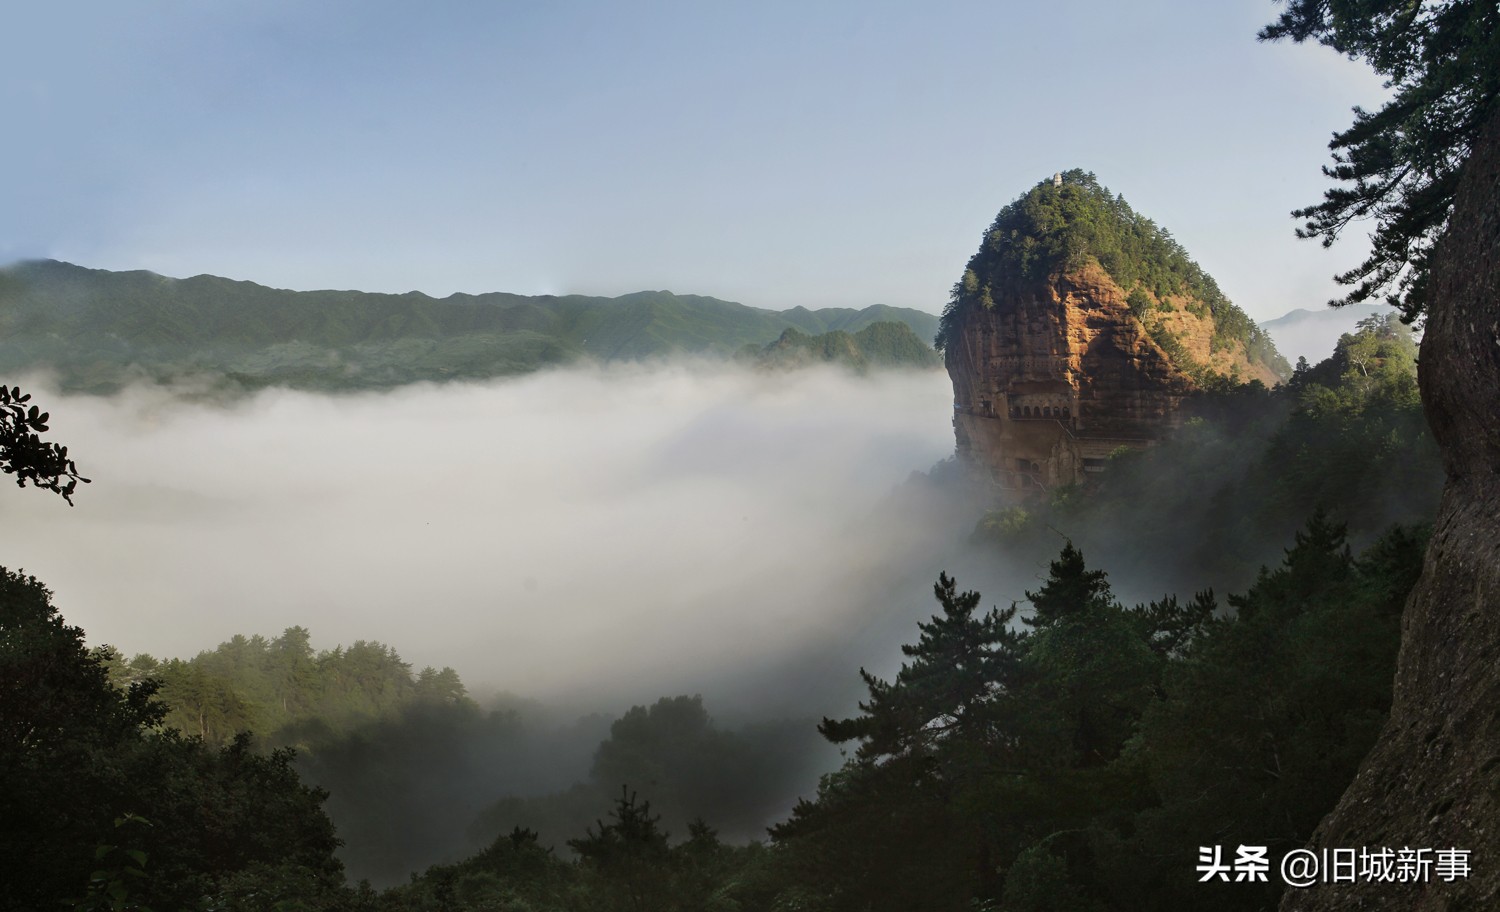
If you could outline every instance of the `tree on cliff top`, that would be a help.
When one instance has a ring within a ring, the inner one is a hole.
[[[1189,309],[1212,320],[1216,343],[1243,342],[1250,357],[1263,361],[1283,376],[1291,372],[1265,333],[1222,293],[1213,278],[1194,262],[1170,233],[1133,209],[1123,198],[1100,184],[1093,173],[1073,169],[1062,173],[1060,183],[1045,179],[1000,211],[952,292],[942,316],[935,346],[941,351],[953,335],[959,314],[973,307],[991,308],[1001,295],[1044,283],[1055,275],[1096,261],[1125,292],[1137,292],[1131,303],[1138,316],[1169,296],[1187,296]]]
[[[1297,234],[1331,246],[1352,221],[1374,218],[1371,254],[1357,267],[1335,277],[1339,283],[1355,287],[1332,306],[1361,302],[1382,293],[1409,323],[1422,317],[1428,305],[1428,266],[1433,246],[1449,222],[1460,172],[1500,92],[1500,8],[1491,0],[1364,0],[1340,3],[1330,0],[1291,0],[1278,20],[1260,31],[1261,40],[1314,40],[1351,58],[1362,58],[1384,77],[1395,95],[1375,113],[1354,108],[1354,123],[1329,142],[1335,164],[1322,170],[1341,185],[1326,189],[1323,202],[1292,213],[1307,221]]]

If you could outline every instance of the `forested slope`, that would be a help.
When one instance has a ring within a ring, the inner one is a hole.
[[[881,321],[903,322],[924,340],[936,330],[937,317],[920,311],[876,305],[861,310],[841,309],[772,311],[707,297],[648,290],[613,298],[572,295],[531,297],[502,293],[453,295],[438,299],[416,292],[398,295],[343,291],[288,291],[213,276],[173,279],[146,272],[109,272],[53,261],[29,261],[0,272],[0,374],[49,369],[66,389],[107,393],[133,380],[191,384],[229,391],[279,385],[329,391],[388,388],[413,382],[487,378],[524,373],[581,359],[630,360],[681,353],[726,357],[748,344],[766,345],[790,327],[815,334],[836,331],[854,333]]]

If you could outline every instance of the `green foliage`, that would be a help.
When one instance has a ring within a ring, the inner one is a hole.
[[[434,866],[407,884],[382,893],[376,905],[383,912],[427,910],[532,910],[538,912],[737,912],[742,909],[765,907],[754,900],[769,893],[762,881],[763,851],[759,845],[739,847],[724,845],[711,827],[699,820],[688,824],[688,838],[672,846],[649,805],[625,788],[606,820],[596,820],[582,837],[568,841],[579,857],[573,861],[559,860],[534,831],[518,827],[496,838],[487,850],[455,864]]]
[[[939,367],[942,363],[939,355],[925,343],[909,324],[901,322],[883,321],[872,323],[852,335],[852,339],[871,367]]]
[[[1071,542],[1053,562],[1019,629],[1013,612],[977,615],[978,594],[960,594],[945,575],[936,588],[943,612],[926,625],[895,682],[864,676],[871,695],[857,718],[823,725],[825,735],[836,740],[860,739],[860,748],[840,772],[825,778],[815,801],[800,803],[790,820],[773,830],[778,853],[771,866],[782,895],[828,910],[973,909],[1098,910],[1257,909],[1274,907],[1279,884],[1218,888],[1197,883],[1192,874],[1199,845],[1269,844],[1279,850],[1302,844],[1341,792],[1388,715],[1401,605],[1420,572],[1424,535],[1397,527],[1357,559],[1349,554],[1343,528],[1317,514],[1276,569],[1266,569],[1225,615],[1207,592],[1184,604],[1172,596],[1131,610],[1118,605],[1103,572],[1090,569]]]
[[[1039,844],[1022,852],[1008,870],[1000,907],[1010,912],[1092,912],[1106,908],[1103,904],[1093,900],[1076,884],[1070,881],[1066,858],[1053,853],[1044,845]]]
[[[1033,608],[1018,626],[1019,607],[978,613],[979,594],[958,592],[953,580],[942,574],[933,591],[943,611],[919,626],[919,641],[901,650],[910,660],[890,683],[861,671],[870,695],[857,718],[825,721],[819,730],[833,742],[861,742],[843,771],[824,779],[816,801],[799,804],[790,820],[771,831],[791,858],[783,869],[793,889],[825,889],[824,909],[965,909],[973,899],[998,899],[1005,882],[996,876],[1040,837],[1086,824],[1113,800],[1131,808],[1133,792],[1110,765],[1121,753],[1157,687],[1170,650],[1213,606],[1164,603],[1130,612],[1115,601],[1102,572],[1089,570],[1070,543],[1038,592],[1026,594]]]
[[[166,724],[215,744],[227,744],[241,732],[256,732],[269,744],[308,746],[316,741],[344,735],[372,722],[394,718],[409,707],[420,704],[473,705],[454,669],[425,668],[415,675],[393,648],[377,642],[359,641],[315,654],[307,628],[289,627],[278,638],[239,635],[189,660],[159,660],[143,653],[127,661],[113,655],[105,657],[113,679],[121,685],[150,678],[158,682],[160,698],[166,707]]]
[[[598,808],[628,784],[649,799],[669,830],[681,832],[702,816],[734,838],[742,839],[761,834],[766,823],[782,812],[792,796],[790,786],[823,760],[820,740],[805,721],[762,723],[731,731],[716,725],[698,696],[663,697],[649,706],[634,706],[609,726],[608,737],[598,744],[585,779],[564,790],[530,798],[506,797],[482,811],[471,829],[486,835],[518,825],[539,831],[551,839],[582,831],[597,816]]]
[[[292,872],[327,898],[341,896],[341,867],[332,854],[338,842],[321,807],[325,794],[302,786],[290,764],[290,753],[255,754],[243,737],[220,750],[160,728],[164,708],[154,701],[155,682],[139,680],[122,689],[112,684],[104,663],[112,653],[84,649],[81,630],[65,625],[51,602],[51,595],[36,579],[0,568],[0,779],[6,786],[0,793],[0,861],[0,909],[29,910],[85,901],[97,908],[187,908],[211,901],[230,880],[254,877],[253,871]],[[155,826],[134,832],[123,850],[96,848],[116,845],[114,819],[148,818]]]
[[[635,794],[622,787],[622,796],[617,800],[609,823],[597,822],[597,832],[591,827],[583,838],[569,840],[568,845],[577,852],[583,869],[601,882],[594,892],[608,900],[600,907],[628,912],[650,912],[668,907],[670,893],[670,883],[667,865],[669,854],[667,833],[659,828],[659,818],[651,815],[649,802],[637,803]]]
[[[1007,546],[1012,546],[1031,539],[1037,529],[1034,516],[1022,506],[1010,506],[994,510],[987,511],[977,524],[974,536],[976,540],[992,540]]]
[[[315,652],[308,629],[296,625],[275,638],[237,636],[191,659],[160,661],[146,654],[126,661],[109,651],[100,654],[117,686],[147,679],[155,682],[166,725],[212,744],[229,744],[245,733],[261,751],[290,744],[299,750],[295,765],[302,778],[332,792],[326,806],[346,843],[340,855],[352,874],[384,882],[435,860],[476,848],[465,829],[474,816],[472,801],[455,782],[478,790],[516,781],[541,735],[524,727],[512,710],[483,711],[471,699],[453,668],[413,670],[391,646],[365,641]],[[581,756],[588,739],[571,748]]]
[[[336,291],[293,292],[209,276],[178,280],[143,272],[116,273],[39,260],[1,271],[0,321],[7,343],[0,355],[0,371],[52,369],[64,389],[108,393],[136,380],[178,384],[197,393],[228,395],[275,385],[329,391],[383,389],[420,381],[473,380],[524,373],[585,358],[602,361],[635,360],[681,352],[727,356],[746,345],[765,346],[790,326],[814,334],[836,331],[854,334],[877,322],[903,322],[924,339],[936,330],[936,317],[921,311],[877,305],[860,310],[837,308],[775,312],[710,298],[653,290],[614,298],[455,294],[439,300],[415,292],[399,295]]]
[[[901,647],[903,654],[914,661],[903,664],[894,682],[888,683],[860,669],[870,696],[860,707],[863,716],[844,720],[823,719],[818,731],[835,744],[859,739],[856,759],[873,763],[889,759],[912,759],[924,763],[944,752],[951,745],[965,745],[978,739],[989,723],[982,711],[995,689],[1002,688],[1017,673],[1022,636],[1008,627],[1018,609],[995,610],[976,616],[980,595],[973,591],[958,593],[955,581],[943,574],[933,589],[943,612],[918,625],[921,635],[917,643]]]
[[[1113,598],[1103,571],[1087,569],[1080,551],[1069,540],[1056,561],[1051,562],[1049,577],[1037,592],[1026,592],[1026,597],[1033,607],[1030,616],[1022,618],[1023,623],[1033,627],[1053,627],[1061,621],[1079,618],[1090,619],[1112,606]]]
[[[394,714],[361,724],[342,734],[309,725],[302,731],[309,744],[298,752],[297,766],[301,777],[331,792],[326,807],[346,844],[340,854],[351,876],[388,884],[436,860],[455,857],[484,846],[494,829],[474,838],[467,830],[474,816],[475,796],[527,784],[526,754],[536,748],[536,738],[512,712],[483,710],[467,702],[461,704],[410,703]]]
[[[425,912],[436,909],[459,910],[525,910],[533,912],[572,912],[578,908],[579,896],[576,867],[557,859],[551,850],[540,845],[536,832],[518,828],[499,836],[483,851],[456,864],[434,866],[420,876],[414,875],[408,885],[388,890],[380,896],[376,907],[383,912]]]
[[[794,328],[786,329],[777,340],[761,348],[748,347],[740,356],[763,367],[784,369],[832,363],[860,372],[875,368],[935,368],[941,365],[941,357],[930,348],[905,323],[877,322],[853,334],[837,330],[814,336],[810,336]]]
[[[33,486],[58,493],[71,507],[73,494],[78,483],[91,481],[78,474],[74,461],[68,457],[67,447],[41,440],[40,435],[48,430],[49,413],[42,412],[37,405],[26,406],[32,397],[16,387],[7,387],[0,383],[0,472],[14,476],[18,487],[25,487],[28,482]]]
[[[95,850],[95,863],[101,866],[91,873],[87,890],[82,898],[70,905],[74,912],[152,912],[148,908],[133,900],[131,895],[146,876],[147,853],[138,849],[128,849],[119,845],[101,844]],[[125,835],[124,828],[151,827],[151,822],[136,814],[127,814],[113,820],[118,834]]]
[[[1190,871],[1198,845],[1264,844],[1275,854],[1305,844],[1318,820],[1332,808],[1375,739],[1388,713],[1402,606],[1420,571],[1426,535],[1403,528],[1394,529],[1357,559],[1350,556],[1341,527],[1315,515],[1277,569],[1265,571],[1245,595],[1229,599],[1236,614],[1214,620],[1169,669],[1163,683],[1163,698],[1146,712],[1131,759],[1144,769],[1161,804],[1141,812],[1115,845],[1115,890],[1138,889],[1150,897],[1133,908],[1172,909],[1211,905],[1221,910],[1273,908],[1279,884],[1242,889],[1199,888],[1180,877],[1184,864]]]
[[[1101,473],[1090,477],[1084,497],[1027,503],[1029,529],[1055,528],[1103,561],[1123,569],[1114,575],[1129,591],[1239,589],[1253,583],[1258,565],[1273,558],[1311,510],[1321,508],[1347,523],[1356,541],[1367,544],[1393,523],[1420,524],[1434,516],[1443,478],[1440,458],[1423,413],[1416,381],[1416,346],[1407,327],[1393,316],[1371,318],[1341,340],[1333,356],[1318,365],[1300,367],[1286,384],[1271,392],[1256,384],[1215,389],[1192,405],[1198,415],[1150,450],[1117,450]],[[1021,562],[1043,561],[1050,546],[1047,536],[1008,534],[993,521],[981,521],[975,532]]]
[[[1213,279],[1202,270],[1171,235],[1098,183],[1094,174],[1075,169],[1063,173],[1060,187],[1047,179],[1002,209],[986,233],[978,252],[971,258],[942,315],[935,344],[940,351],[947,345],[962,313],[974,307],[993,308],[995,297],[1028,289],[1095,260],[1122,289],[1129,289],[1128,303],[1138,318],[1146,318],[1170,295],[1188,297],[1213,318],[1215,344],[1222,348],[1233,342],[1243,343],[1251,354],[1282,374],[1289,366],[1275,352],[1269,337],[1224,296]]]
[[[1179,340],[1158,322],[1153,322],[1148,325],[1148,335],[1165,352],[1172,363],[1201,385],[1211,379],[1205,367],[1197,362],[1186,350]]]
[[[1482,127],[1494,113],[1500,86],[1500,14],[1492,0],[1370,0],[1352,5],[1321,0],[1291,0],[1278,20],[1261,31],[1261,40],[1314,40],[1350,58],[1362,59],[1387,80],[1392,95],[1377,112],[1354,109],[1354,123],[1330,142],[1334,165],[1323,169],[1326,176],[1341,184],[1325,190],[1323,202],[1292,213],[1305,221],[1298,237],[1318,238],[1328,247],[1354,222],[1375,219],[1370,255],[1357,267],[1335,278],[1354,289],[1334,305],[1361,302],[1383,292],[1409,323],[1426,311],[1428,266],[1432,249],[1447,225],[1460,172]]]
[[[837,364],[855,371],[863,371],[869,366],[864,354],[847,332],[833,331],[815,336],[810,336],[794,328],[788,328],[774,341],[759,349],[749,348],[747,359],[761,367],[787,369],[810,366],[816,364]]]

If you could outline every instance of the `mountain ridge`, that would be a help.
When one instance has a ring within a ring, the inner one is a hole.
[[[1354,331],[1361,320],[1396,312],[1395,308],[1388,305],[1367,302],[1336,308],[1297,308],[1279,316],[1259,323],[1261,330],[1272,337],[1278,350],[1291,361],[1303,356],[1310,362],[1315,363],[1327,357],[1334,351],[1340,337]]]
[[[413,382],[503,377],[588,358],[606,361],[635,360],[677,354],[729,357],[748,344],[766,345],[789,327],[816,334],[837,330],[856,332],[872,324],[895,319],[926,339],[937,329],[937,315],[895,307],[769,310],[707,296],[645,290],[614,297],[456,292],[440,299],[416,290],[399,294],[345,290],[296,291],[206,274],[177,279],[142,270],[114,272],[53,260],[31,260],[0,269],[0,372],[52,369],[66,390],[109,393],[136,378],[165,383],[208,380],[211,386],[250,389],[276,385],[327,390],[387,388]]]
[[[794,327],[789,327],[774,341],[762,347],[746,346],[738,356],[765,368],[793,369],[820,364],[837,364],[857,372],[881,368],[934,369],[942,365],[941,356],[927,345],[906,323],[881,320],[853,333],[837,329],[811,336]]]

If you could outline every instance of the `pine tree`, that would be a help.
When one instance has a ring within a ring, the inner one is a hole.
[[[903,664],[894,681],[889,683],[861,669],[860,673],[869,691],[869,699],[859,704],[863,716],[842,720],[824,719],[818,730],[833,743],[861,740],[855,757],[872,762],[883,757],[911,757],[931,754],[944,744],[983,742],[990,732],[986,706],[1017,679],[1025,635],[1010,628],[1017,607],[976,614],[981,595],[973,591],[958,593],[955,581],[943,573],[933,589],[943,612],[918,625],[921,634],[916,645],[902,645],[903,654],[914,661]]]
[[[668,908],[671,881],[668,869],[668,834],[660,828],[660,817],[652,814],[649,802],[638,802],[636,794],[622,785],[622,795],[616,801],[610,822],[599,821],[587,830],[585,837],[568,841],[568,845],[577,852],[583,865],[602,882],[600,895],[607,900],[607,907],[635,912],[654,912]]]
[[[1361,302],[1381,293],[1411,321],[1420,317],[1428,306],[1427,277],[1432,249],[1448,223],[1461,172],[1500,96],[1500,11],[1492,0],[1368,0],[1358,3],[1330,3],[1325,0],[1291,0],[1278,20],[1261,31],[1260,40],[1315,41],[1351,58],[1362,58],[1387,80],[1393,96],[1375,113],[1355,108],[1353,124],[1330,142],[1335,165],[1323,168],[1325,175],[1343,184],[1325,190],[1323,202],[1292,213],[1306,222],[1297,235],[1332,245],[1352,222],[1375,219],[1371,253],[1359,266],[1335,278],[1354,289],[1333,305]]]
[[[1115,603],[1104,571],[1087,569],[1081,552],[1068,540],[1057,561],[1050,562],[1049,577],[1038,591],[1024,593],[1033,608],[1032,616],[1023,618],[1023,622],[1033,627],[1050,626],[1062,620],[1097,613],[1113,607]]]

